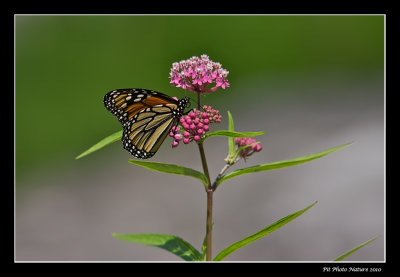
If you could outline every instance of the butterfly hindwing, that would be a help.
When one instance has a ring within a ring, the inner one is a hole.
[[[189,99],[186,97],[178,101],[164,94],[155,91],[143,89],[121,89],[111,91],[105,95],[104,100],[105,107],[116,116],[123,126],[123,131],[122,142],[124,148],[137,158],[145,159],[153,156],[167,136],[173,126],[175,126],[182,115]]]
[[[149,111],[145,110],[140,112],[127,122],[124,127],[123,137],[122,140],[124,148],[130,152],[134,156],[138,158],[149,158],[154,155],[172,128],[177,123],[177,119],[172,116],[172,111],[160,114],[153,113],[151,107]]]

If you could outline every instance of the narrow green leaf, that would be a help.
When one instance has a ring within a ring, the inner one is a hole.
[[[208,182],[206,176],[202,173],[193,169],[184,167],[174,164],[169,164],[157,162],[142,161],[136,160],[128,160],[129,163],[143,167],[150,170],[166,173],[176,174],[179,175],[190,176],[198,179],[206,186],[208,186]]]
[[[369,240],[354,248],[348,251],[334,259],[333,261],[342,261],[342,260],[358,250],[371,242],[377,239],[378,237],[378,236]]]
[[[223,182],[234,177],[245,174],[255,172],[271,170],[276,169],[293,166],[308,162],[318,158],[322,157],[352,144],[353,143],[350,143],[339,146],[323,151],[313,154],[292,159],[259,165],[254,166],[240,169],[236,170],[225,175],[218,180],[215,186],[217,186]]]
[[[233,157],[233,156],[235,152],[235,146],[234,137],[228,137],[229,153],[229,157]],[[234,132],[234,127],[233,118],[229,110],[228,112],[228,129],[230,132]]]
[[[201,254],[191,244],[180,238],[176,236],[165,234],[119,234],[113,233],[112,235],[117,238],[121,240],[140,244],[159,247],[172,253],[187,261],[199,261],[201,258]]]
[[[119,131],[110,135],[103,139],[99,142],[91,147],[87,150],[76,157],[75,159],[78,159],[90,154],[106,146],[107,145],[117,141],[121,139],[123,131]]]
[[[317,201],[305,208],[299,211],[289,215],[264,228],[250,236],[243,239],[231,245],[220,252],[214,259],[214,261],[220,261],[232,253],[240,248],[245,246],[265,236],[282,227],[296,218],[315,205]]]
[[[219,130],[221,131],[217,131],[209,133],[208,133],[202,137],[203,138],[199,141],[202,142],[206,139],[213,136],[226,136],[235,138],[236,137],[252,137],[265,134],[265,132],[237,132],[233,131]]]

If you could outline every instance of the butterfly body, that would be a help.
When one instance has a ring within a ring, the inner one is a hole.
[[[180,100],[176,100],[165,94],[151,90],[143,89],[119,89],[111,91],[104,96],[104,104],[107,110],[114,114],[123,126],[123,134],[122,139],[123,147],[132,154],[136,158],[146,159],[152,157],[159,148],[171,130],[173,126],[177,125],[179,119],[183,114],[190,98],[185,97]]]

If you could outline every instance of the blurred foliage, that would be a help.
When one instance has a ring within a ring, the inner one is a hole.
[[[64,162],[72,162],[75,156],[101,138],[118,130],[120,124],[103,108],[102,97],[110,90],[129,87],[154,89],[175,96],[182,97],[184,91],[171,87],[168,77],[172,62],[207,53],[213,61],[219,61],[230,73],[231,92],[236,84],[264,74],[279,76],[290,74],[312,75],[325,68],[338,71],[366,71],[375,69],[383,71],[384,59],[384,16],[378,16],[159,16],[155,15],[137,16],[40,16],[18,15],[15,19],[15,83],[16,169],[18,175],[35,165],[51,161],[61,156],[65,157]],[[217,93],[209,97],[222,103],[223,97]],[[229,100],[241,102],[240,93]]]

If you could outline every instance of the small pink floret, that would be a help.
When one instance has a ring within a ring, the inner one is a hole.
[[[175,140],[174,140],[172,144],[172,147],[177,147],[179,144],[179,142]]]
[[[190,111],[189,114],[189,118],[194,119],[196,118],[196,114],[192,111]]]

